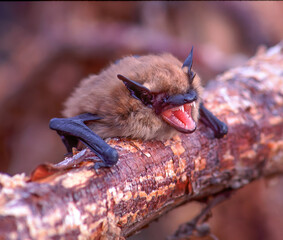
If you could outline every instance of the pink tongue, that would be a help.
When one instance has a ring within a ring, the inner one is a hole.
[[[181,121],[184,125],[188,125],[189,121],[190,123],[190,118],[188,118],[187,114],[184,112],[180,110],[176,111],[172,111],[172,114]]]
[[[195,123],[193,119],[191,117],[191,106],[186,106],[185,104],[185,111],[179,110],[171,110],[169,109],[165,111],[162,113],[163,117],[169,124],[177,126],[186,130],[194,130],[195,128]]]

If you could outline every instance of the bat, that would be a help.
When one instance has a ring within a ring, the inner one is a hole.
[[[110,167],[118,161],[118,154],[116,150],[108,145],[103,139],[111,137],[126,137],[147,140],[155,139],[160,140],[168,139],[180,132],[188,134],[194,132],[197,127],[198,119],[212,129],[216,138],[220,138],[227,134],[228,129],[225,123],[216,118],[210,111],[206,109],[201,100],[202,87],[200,77],[192,70],[193,58],[193,47],[183,64],[172,55],[167,53],[158,55],[128,56],[114,63],[97,75],[93,75],[81,81],[79,85],[67,100],[63,112],[64,118],[54,118],[50,120],[50,128],[57,131],[69,152],[81,142],[92,150],[104,162],[98,162],[95,167]]]

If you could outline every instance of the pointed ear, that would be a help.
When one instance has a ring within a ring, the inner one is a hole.
[[[186,68],[187,66],[188,70],[185,71],[187,72],[189,79],[189,81],[191,84],[196,74],[193,72],[191,70],[193,62],[193,45],[189,55],[186,59],[182,67],[182,68]]]
[[[141,84],[138,83],[125,77],[125,76],[118,74],[117,77],[121,80],[122,80],[125,85],[129,91],[131,96],[141,101],[144,105],[148,106],[152,106],[153,102],[153,95],[150,90]]]

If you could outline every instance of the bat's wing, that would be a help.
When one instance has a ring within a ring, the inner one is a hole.
[[[205,107],[202,102],[200,105],[199,111],[200,115],[200,122],[201,120],[204,124],[212,129],[216,138],[221,138],[225,136],[223,135],[226,135],[228,131],[228,128],[226,124],[218,119],[217,117],[212,114],[209,110],[205,108]]]
[[[61,136],[62,140],[66,147],[68,152],[71,152],[73,147],[77,146],[79,140],[80,140],[101,158],[105,162],[102,164],[98,164],[101,166],[106,166],[108,167],[114,165],[118,160],[118,154],[116,150],[108,145],[107,143],[90,129],[86,126],[85,122],[90,121],[94,121],[102,118],[98,116],[90,113],[86,113],[70,118],[54,118],[50,120],[49,127],[54,130]]]

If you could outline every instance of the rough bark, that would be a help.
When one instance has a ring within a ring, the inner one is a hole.
[[[209,196],[227,190],[240,188],[258,178],[283,172],[283,54],[282,45],[277,45],[267,51],[263,51],[242,66],[226,72],[210,83],[205,90],[203,97],[206,107],[229,125],[229,134],[222,139],[213,139],[211,131],[200,123],[197,132],[188,135],[180,134],[173,139],[162,142],[152,141],[146,142],[123,139],[109,139],[108,143],[118,150],[120,157],[118,164],[112,167],[94,170],[90,159],[96,159],[93,153],[87,149],[77,153],[74,157],[65,159],[65,161],[78,162],[76,166],[67,168],[59,164],[57,166],[45,165],[38,167],[32,178],[20,174],[11,177],[1,173],[0,178],[0,239],[58,239],[62,237],[68,239],[119,239],[130,235],[161,215],[181,204],[196,199],[204,199]]]

